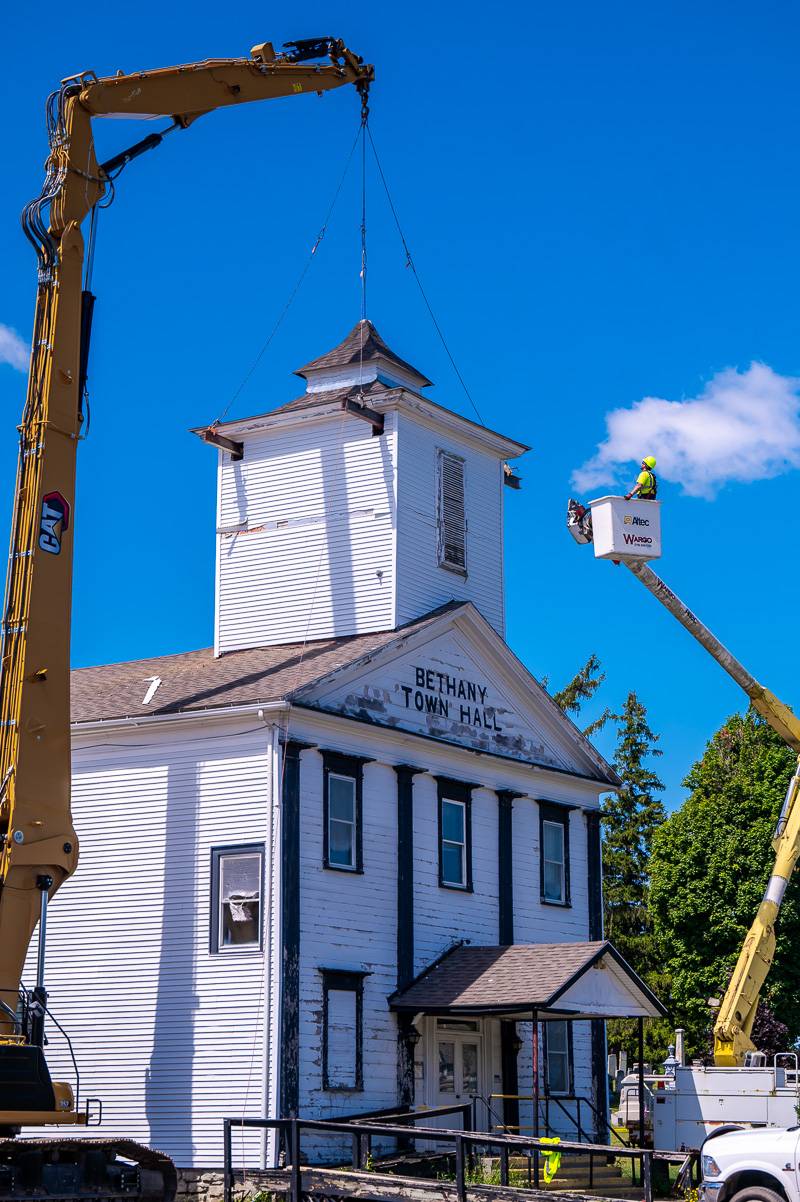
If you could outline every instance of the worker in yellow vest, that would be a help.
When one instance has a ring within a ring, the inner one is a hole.
[[[657,481],[654,471],[656,460],[654,456],[647,456],[642,461],[641,465],[642,469],[635,485],[629,493],[625,494],[625,499],[629,500],[635,497],[644,500],[655,500],[657,493]]]

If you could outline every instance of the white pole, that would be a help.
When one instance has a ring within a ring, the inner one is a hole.
[[[624,560],[625,565],[681,624],[696,639],[747,694],[755,708],[794,751],[800,754],[800,721],[789,708],[761,684],[728,650],[697,617],[644,562]]]

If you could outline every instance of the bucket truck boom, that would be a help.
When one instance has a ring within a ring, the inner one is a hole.
[[[658,529],[658,510],[655,502],[639,502],[605,496],[585,507],[572,499],[568,504],[567,527],[578,544],[595,543],[595,556],[623,563],[661,604],[692,635],[746,693],[755,709],[798,755],[798,767],[790,781],[772,841],[774,864],[762,901],[739,954],[737,964],[721,1003],[714,1027],[714,1061],[717,1066],[744,1066],[746,1054],[755,1050],[750,1037],[760,994],[775,955],[775,925],[788,882],[800,855],[800,719],[768,689],[761,685],[649,566],[646,560],[660,555],[660,539],[630,533],[636,529]]]

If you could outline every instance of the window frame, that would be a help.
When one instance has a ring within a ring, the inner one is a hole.
[[[363,765],[368,760],[333,751],[322,750],[323,764],[323,867],[328,870],[354,874],[363,874]],[[355,862],[352,866],[333,863],[330,859],[330,819],[329,788],[331,776],[341,778],[349,778],[355,780],[355,820],[354,843]]]
[[[363,1071],[363,1004],[364,978],[368,975],[367,971],[320,968],[323,994],[322,1007],[322,1092],[341,1093],[364,1092]],[[351,1086],[331,1084],[328,1061],[329,1051],[329,995],[330,991],[351,992],[355,993],[355,1084]]]
[[[542,1035],[545,1071],[545,1090],[546,1096],[557,1097],[568,1097],[574,1095],[574,1057],[573,1034],[573,1022],[556,1019],[542,1021]],[[558,1055],[566,1054],[567,1059],[567,1090],[552,1090],[550,1083],[550,1057],[551,1053],[548,1029],[553,1022],[562,1022],[566,1030],[566,1051]]]
[[[472,851],[472,793],[473,785],[443,777],[437,777],[437,801],[438,823],[437,849],[438,853],[438,879],[439,887],[469,893],[473,892]],[[443,836],[443,805],[445,801],[462,804],[464,812],[464,857],[465,879],[462,885],[444,879]]]
[[[250,954],[263,952],[264,932],[265,842],[254,842],[242,844],[220,845],[211,847],[210,904],[209,949],[211,954],[217,955]],[[225,945],[220,942],[220,912],[221,906],[220,889],[222,876],[221,869],[221,861],[225,856],[248,855],[258,854],[260,859],[259,890],[259,907],[258,942],[244,945]]]
[[[466,503],[466,457],[444,448],[437,448],[437,565],[445,570],[466,578],[468,574],[468,562],[467,545],[468,527]],[[462,530],[463,564],[459,564],[447,559],[446,554],[447,541],[445,535],[445,460],[459,464],[461,471],[461,504],[463,521]]]
[[[570,815],[573,807],[545,801],[539,799],[539,856],[540,878],[540,900],[543,905],[556,906],[564,908],[571,908],[570,857]],[[561,900],[547,898],[545,894],[545,873],[544,832],[546,823],[561,826],[563,831],[563,896]]]

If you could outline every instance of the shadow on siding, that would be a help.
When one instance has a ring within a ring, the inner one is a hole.
[[[179,1166],[190,1167],[194,1163],[192,1076],[195,1045],[195,1013],[197,1006],[194,975],[197,910],[196,899],[198,795],[197,764],[192,763],[169,763],[167,779],[167,803],[164,851],[164,891],[153,1045],[145,1082],[145,1109],[149,1127],[149,1141],[156,1148],[173,1157]]]

